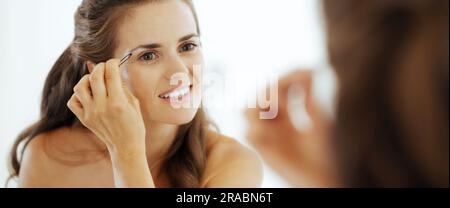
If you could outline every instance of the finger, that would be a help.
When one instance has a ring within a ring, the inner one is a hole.
[[[299,70],[292,72],[279,80],[279,92],[285,94],[293,84],[299,84],[303,86],[301,87],[307,87],[309,86],[312,79],[312,73],[314,73],[310,70]],[[305,90],[309,90],[307,89],[305,88]]]
[[[98,100],[106,98],[107,94],[106,95],[105,76],[105,63],[101,63],[96,65],[90,76],[90,79],[89,79],[92,92],[94,99],[94,100]]]
[[[72,96],[69,100],[67,104],[68,108],[79,118],[83,115],[83,107],[81,103],[75,95],[72,95]]]
[[[105,76],[106,88],[108,96],[108,97],[115,98],[121,98],[125,95],[123,91],[122,82],[120,75],[119,68],[119,63],[120,61],[116,59],[112,59],[106,62]]]
[[[290,92],[294,92],[288,96],[295,96],[304,97],[304,103],[296,107],[300,108],[304,108],[307,115],[289,115],[292,116],[309,116],[310,120],[313,127],[320,127],[326,124],[324,119],[325,117],[321,109],[316,102],[314,98],[313,87],[313,71],[304,70],[300,70],[292,73],[287,77],[280,81],[280,94],[285,96],[285,99],[280,99],[280,106],[284,106],[284,102],[292,102],[291,98],[287,96]],[[295,88],[300,88],[301,92],[297,89],[296,91]],[[293,93],[297,93],[297,95],[293,95]]]
[[[280,80],[279,85],[280,85],[279,90],[279,98],[280,114],[283,116],[289,114],[288,109],[289,101],[290,103],[293,95],[296,98],[300,97],[304,97],[305,100],[312,97],[312,71],[307,71],[304,70],[300,71],[296,71],[285,77]],[[305,106],[299,105],[298,108],[302,108]]]
[[[305,95],[305,108],[310,118],[312,123],[315,128],[327,128],[328,122],[327,117],[325,113],[320,106],[319,106],[314,97],[314,95],[311,91]]]
[[[129,102],[135,104],[135,103],[137,100],[137,99],[131,92],[128,87],[124,84],[122,85],[123,87],[123,91],[126,97]]]
[[[303,95],[300,94],[299,96],[304,96],[304,102],[303,106],[298,106],[300,107],[304,107],[306,112],[310,118],[313,125],[314,126],[318,126],[319,124],[320,126],[323,121],[323,115],[314,97],[313,88],[313,76],[314,76],[312,71],[306,71],[300,72],[295,73],[295,78],[292,79],[292,83],[298,87],[302,88],[302,91]]]
[[[78,83],[74,88],[74,94],[78,99],[80,101],[84,108],[86,108],[91,105],[92,101],[93,98],[92,98],[89,79],[89,75],[85,75]]]

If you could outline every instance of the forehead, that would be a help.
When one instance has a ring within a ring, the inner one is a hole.
[[[180,0],[165,0],[144,4],[136,7],[129,10],[122,23],[118,26],[116,39],[118,44],[117,50],[126,50],[141,44],[158,43],[163,45],[171,43],[186,35],[198,32],[197,31],[197,27],[193,13],[190,7],[184,2]]]

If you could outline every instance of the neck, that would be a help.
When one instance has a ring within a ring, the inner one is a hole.
[[[178,126],[174,125],[159,123],[146,123],[146,150],[148,163],[150,168],[153,169],[161,165],[162,160],[164,159],[176,137]]]

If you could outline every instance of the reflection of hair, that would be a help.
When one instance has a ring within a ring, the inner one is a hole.
[[[340,84],[335,134],[338,162],[345,183],[350,186],[387,186],[391,187],[426,186],[449,187],[449,112],[448,108],[449,90],[449,0],[426,0],[393,1],[387,0],[324,0],[324,6],[327,23],[330,59],[337,73]]]
[[[84,0],[75,15],[75,37],[72,43],[59,58],[50,71],[45,84],[42,97],[40,119],[34,124],[26,129],[19,135],[14,144],[10,156],[10,179],[18,176],[21,164],[18,158],[19,145],[24,141],[25,145],[19,153],[23,155],[25,147],[33,138],[40,134],[54,130],[58,128],[72,126],[79,122],[73,113],[67,108],[66,104],[73,93],[73,88],[83,76],[88,73],[85,61],[89,60],[95,63],[104,62],[112,58],[115,47],[115,31],[126,11],[131,8],[146,3],[158,1],[156,0]],[[201,175],[204,171],[205,161],[204,139],[207,121],[201,108],[193,120],[194,121],[180,127],[177,137],[164,164],[164,168],[173,187],[198,187]],[[198,26],[198,22],[194,7],[190,0],[183,0],[191,8]]]

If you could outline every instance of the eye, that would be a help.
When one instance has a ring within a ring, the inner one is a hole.
[[[186,43],[188,44],[184,44],[181,48],[180,52],[187,52],[195,50],[198,46],[196,45],[198,44],[190,43]]]
[[[157,54],[154,52],[146,52],[148,53],[144,53],[142,56],[141,55],[139,59],[143,61],[152,61],[158,58]]]

